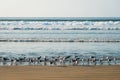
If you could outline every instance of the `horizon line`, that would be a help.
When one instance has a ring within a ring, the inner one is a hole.
[[[120,21],[120,17],[0,17],[0,21]]]

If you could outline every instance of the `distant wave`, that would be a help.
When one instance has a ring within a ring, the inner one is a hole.
[[[62,38],[64,39],[0,39],[0,42],[120,42],[120,40],[107,40],[93,39],[88,40],[84,39],[68,39]]]

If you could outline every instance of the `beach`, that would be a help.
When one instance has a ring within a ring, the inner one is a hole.
[[[0,80],[120,80],[120,66],[114,66],[110,65],[112,66],[0,66]]]

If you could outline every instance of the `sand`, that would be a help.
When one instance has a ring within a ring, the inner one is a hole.
[[[1,66],[0,69],[0,80],[120,80],[120,66],[63,66],[65,67],[58,66],[60,67],[56,66]]]

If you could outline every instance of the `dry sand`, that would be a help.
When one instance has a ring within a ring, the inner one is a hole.
[[[54,66],[1,66],[0,69],[0,80],[120,80],[120,66],[66,66],[62,67]]]

